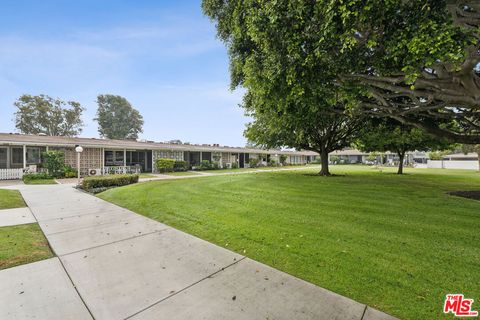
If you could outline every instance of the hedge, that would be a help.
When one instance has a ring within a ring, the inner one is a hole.
[[[155,163],[156,169],[160,172],[169,172],[173,171],[175,164],[176,160],[175,159],[163,158],[159,158],[161,159],[157,159]]]
[[[122,186],[137,183],[140,175],[126,174],[124,175],[111,175],[101,176],[85,177],[82,183],[82,187],[84,190],[91,191],[95,189],[102,189],[106,188]]]
[[[53,179],[53,176],[52,176],[47,173],[33,173],[29,174],[25,174],[22,179],[24,181],[38,180],[49,179]]]

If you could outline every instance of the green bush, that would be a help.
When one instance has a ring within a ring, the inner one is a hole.
[[[237,162],[233,162],[231,165],[231,168],[234,169],[238,169],[239,167],[238,163]]]
[[[25,174],[22,179],[25,183],[26,182],[33,180],[54,179],[53,178],[53,176],[52,176],[47,173],[33,173],[29,174]]]
[[[278,165],[277,164],[275,160],[273,159],[269,159],[268,164],[266,165],[271,166],[273,167]]]
[[[330,158],[330,162],[334,164],[335,164],[339,163],[340,159],[338,156],[334,155],[333,154]],[[321,163],[320,158],[314,160],[318,162],[314,162],[316,163]]]
[[[72,167],[67,165],[67,166],[64,167],[64,171],[63,176],[66,178],[76,178],[77,176],[77,171],[73,168]]]
[[[174,166],[173,170],[176,171],[187,171],[188,168],[187,165],[186,161],[180,160],[176,160],[174,164]]]
[[[43,164],[42,162],[43,167],[47,169],[48,173],[52,176],[58,178],[63,176],[64,172],[65,163],[64,160],[64,153],[59,151],[46,151],[48,152],[43,152],[42,156],[43,158]]]
[[[258,167],[259,160],[256,158],[250,158],[249,160],[249,164],[250,168],[254,168]]]
[[[82,184],[82,188],[87,191],[93,191],[108,188],[122,186],[137,183],[140,175],[132,174],[126,174],[124,175],[112,175],[100,176],[84,177]]]
[[[208,160],[202,160],[198,168],[200,170],[208,170],[212,169],[212,166],[210,161]]]
[[[212,169],[216,170],[221,169],[220,163],[218,162],[212,162],[211,166],[211,170]]]
[[[174,169],[176,160],[175,159],[165,158],[161,158],[156,160],[155,165],[157,170],[162,173],[165,172],[172,172]]]
[[[279,161],[280,159],[280,164],[285,165],[286,165],[287,156],[283,154],[281,156],[280,154],[280,158]]]

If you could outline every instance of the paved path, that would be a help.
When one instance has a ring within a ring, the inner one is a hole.
[[[26,207],[22,207],[24,208],[20,208],[6,209],[0,210],[0,227],[18,225],[23,224],[27,224],[36,222],[36,220],[30,211],[30,209]]]
[[[119,207],[65,185],[47,185],[43,186],[18,186],[45,234],[53,250],[58,257],[0,271],[0,319],[23,319],[35,317],[39,319],[227,319],[343,319],[368,320],[393,318],[364,305],[296,278],[235,253]]]

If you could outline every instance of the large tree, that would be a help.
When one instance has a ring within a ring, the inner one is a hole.
[[[134,109],[130,103],[122,96],[106,94],[97,96],[97,101],[98,107],[97,114],[95,119],[99,125],[98,131],[102,137],[106,137],[110,139],[137,139],[139,133],[143,132],[142,127],[144,123],[143,118],[138,110]]]
[[[388,151],[396,153],[399,158],[398,175],[403,173],[404,160],[406,153],[410,151],[427,151],[442,150],[446,149],[450,146],[447,140],[438,138],[427,133],[420,129],[390,119],[382,120],[374,118],[364,124],[357,140],[357,146],[361,151],[372,152],[377,151],[384,152]]]
[[[318,36],[313,29],[309,32],[304,32],[316,14],[314,7],[286,1],[236,1],[204,0],[203,5],[204,12],[216,22],[218,35],[227,45],[230,59],[231,88],[243,87],[247,89],[243,105],[247,114],[255,119],[246,130],[247,138],[261,145],[272,147],[290,147],[315,151],[321,154],[322,166],[320,174],[329,176],[328,163],[328,152],[348,146],[361,120],[350,116],[349,108],[351,108],[346,98],[350,94],[338,88],[334,82],[338,69],[334,56],[325,55],[317,59],[314,55],[319,49],[312,40]]]
[[[28,134],[43,134],[51,136],[75,136],[81,133],[83,124],[81,117],[84,110],[78,102],[72,101],[64,101],[52,98],[46,95],[40,95],[34,96],[25,94],[19,97],[14,104],[17,109],[15,113],[15,126],[21,133]]]

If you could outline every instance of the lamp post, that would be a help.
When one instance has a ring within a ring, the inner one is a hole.
[[[78,185],[80,185],[80,156],[83,151],[83,147],[82,147],[79,145],[78,144],[75,148],[75,150],[77,153],[77,175]]]

